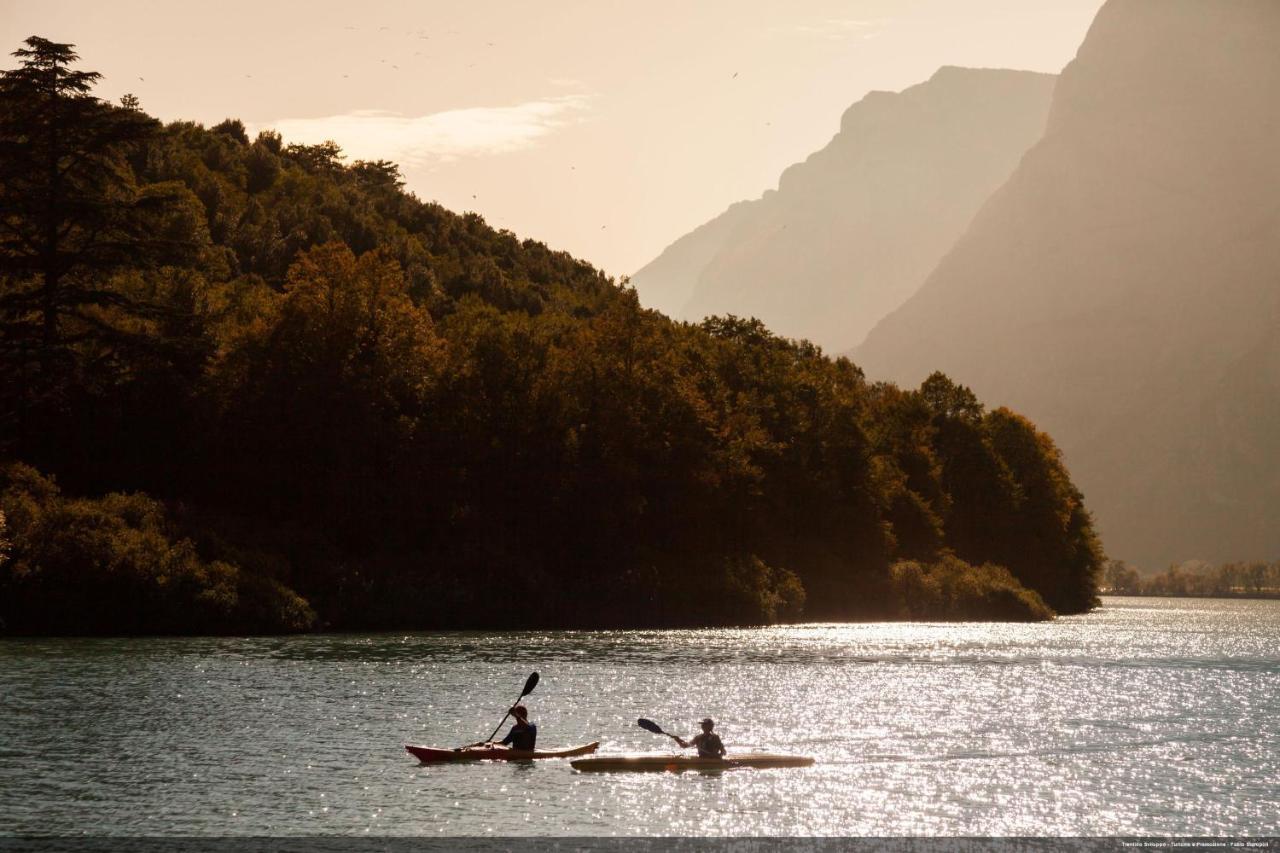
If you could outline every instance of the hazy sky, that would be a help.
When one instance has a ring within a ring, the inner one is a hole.
[[[735,202],[774,186],[782,169],[828,142],[844,110],[871,89],[898,90],[926,79],[942,64],[1057,71],[1072,58],[1102,0],[813,0],[809,2],[400,2],[273,2],[269,0],[202,2],[0,0],[0,43],[7,54],[31,33],[77,44],[85,67],[106,75],[98,94],[113,99],[132,91],[149,112],[165,120],[190,119],[210,124],[234,115],[255,130],[274,126],[290,141],[337,140],[352,157],[400,161],[410,189],[451,209],[478,211],[492,224],[573,252],[616,275],[632,273],[678,237]]]

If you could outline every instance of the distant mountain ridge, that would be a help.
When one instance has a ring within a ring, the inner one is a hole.
[[[644,303],[679,318],[697,320],[712,313],[759,317],[781,335],[810,339],[830,350],[844,350],[856,344],[876,322],[911,295],[959,236],[981,204],[1012,172],[1024,152],[1043,134],[1055,76],[1012,70],[940,68],[928,81],[897,93],[872,92],[849,108],[842,117],[840,129],[827,146],[784,171],[777,187],[755,200],[742,202],[680,239],[631,278]]]
[[[1109,554],[1153,567],[1193,557],[1218,561],[1275,557],[1280,548],[1280,367],[1280,96],[1280,3],[1263,0],[1110,0],[1100,11],[1079,52],[1059,80],[1045,137],[979,213],[964,236],[919,291],[878,325],[854,355],[870,376],[912,384],[939,368],[984,396],[1018,407],[1053,433],[1095,513]]]
[[[683,309],[692,295],[698,276],[732,237],[735,229],[753,215],[762,200],[757,199],[736,202],[718,216],[676,240],[656,258],[631,277],[631,282],[637,289],[645,306],[659,310],[675,319],[687,319]]]

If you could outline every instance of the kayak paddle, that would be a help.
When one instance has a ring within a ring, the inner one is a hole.
[[[533,692],[539,681],[539,674],[535,670],[528,678],[521,693],[512,705],[518,704],[521,699]],[[485,742],[491,741],[496,735],[511,714],[510,707],[502,719],[489,738]]]
[[[637,724],[642,728],[653,733],[665,735],[679,742],[678,737],[664,731],[658,724],[651,720],[643,718],[637,719]]]

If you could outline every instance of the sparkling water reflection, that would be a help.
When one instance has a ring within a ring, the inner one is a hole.
[[[775,629],[641,632],[452,633],[240,639],[25,640],[0,642],[0,833],[226,834],[893,835],[1280,834],[1280,602],[1112,598],[1097,613],[1041,625],[927,624],[810,625]],[[578,774],[564,762],[419,767],[401,750],[402,741],[452,746],[487,734],[528,672],[537,668],[543,680],[529,701],[546,747],[602,740],[602,752],[667,749],[668,743],[635,727],[634,718],[647,715],[680,732],[706,713],[718,718],[730,751],[759,749],[817,755],[814,768],[710,774]]]

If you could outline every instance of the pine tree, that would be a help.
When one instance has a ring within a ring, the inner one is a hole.
[[[20,66],[0,73],[0,367],[6,378],[0,384],[5,420],[18,419],[36,402],[55,394],[75,371],[83,343],[110,344],[122,334],[113,318],[153,315],[157,309],[113,287],[112,275],[123,269],[146,268],[185,257],[193,250],[190,235],[174,229],[169,221],[183,191],[168,185],[137,186],[130,160],[158,130],[160,123],[137,109],[136,98],[115,106],[90,94],[100,74],[71,67],[79,59],[72,46],[32,36],[14,54]]]

